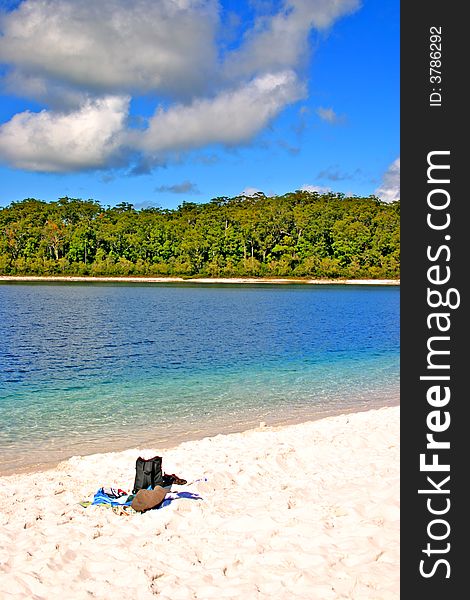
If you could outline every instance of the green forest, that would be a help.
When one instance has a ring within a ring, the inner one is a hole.
[[[97,201],[65,197],[51,203],[29,198],[0,209],[0,273],[5,275],[178,276],[232,277],[245,276],[268,277],[351,278],[398,278],[400,266],[399,224],[400,202],[384,203],[376,197],[348,197],[339,193],[320,194],[315,192],[297,191],[281,196],[268,197],[261,193],[248,197],[217,197],[206,203],[183,202],[177,209],[147,208],[137,209],[127,202],[105,208]]]

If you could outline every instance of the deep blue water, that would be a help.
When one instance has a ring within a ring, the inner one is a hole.
[[[398,402],[399,372],[399,287],[374,286],[241,285],[153,284],[50,284],[0,284],[0,471],[20,467],[27,453],[40,463],[86,452],[105,451],[149,443],[168,445],[185,437],[245,428],[263,420],[271,424],[343,410]]]

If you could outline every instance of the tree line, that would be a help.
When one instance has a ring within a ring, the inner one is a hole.
[[[145,208],[138,210],[130,203],[104,207],[98,201],[64,197],[51,203],[29,198],[0,209],[0,274],[16,275],[168,276],[205,276],[209,277],[266,276],[329,278],[398,278],[400,266],[399,223],[400,202],[385,203],[376,197],[348,197],[339,193],[322,194],[300,190],[280,196],[268,197],[261,193],[248,197],[217,197],[206,203],[183,202],[177,209]]]

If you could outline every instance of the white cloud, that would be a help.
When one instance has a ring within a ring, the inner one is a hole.
[[[21,96],[33,99],[39,102],[47,104],[49,108],[60,111],[68,111],[79,108],[82,105],[90,98],[89,94],[84,91],[76,89],[61,83],[52,82],[42,77],[34,75],[28,75],[20,71],[17,70],[6,73],[3,79],[3,84],[5,91],[16,96]]]
[[[345,15],[350,14],[358,9],[361,4],[360,0],[288,0],[286,3],[286,10],[295,10],[299,18],[306,20],[310,23],[310,27],[315,27],[316,29],[323,30],[328,28],[341,17]]]
[[[203,93],[219,79],[220,65],[216,40],[221,33],[220,8],[218,0],[135,0],[131,3],[126,0],[23,0],[16,10],[4,14],[0,24],[0,54],[2,61],[21,74],[25,88],[27,78],[42,79],[41,87],[60,83],[97,93],[108,94],[155,91],[186,99],[196,93]],[[307,52],[309,34],[313,28],[325,29],[341,17],[359,8],[359,0],[286,0],[278,13],[259,15],[238,49],[228,52],[222,67],[226,78],[233,83],[233,78],[249,78],[262,73],[297,68]]]
[[[160,164],[165,154],[196,148],[215,143],[229,145],[247,141],[262,128],[289,103],[296,101],[304,92],[304,88],[292,72],[263,76],[230,92],[224,92],[212,99],[196,100],[189,105],[175,105],[166,110],[160,110],[150,119],[148,128],[142,131],[125,129],[130,97],[113,96],[95,100],[87,100],[79,109],[69,112],[49,112],[44,110],[38,113],[25,112],[15,115],[11,120],[0,127],[0,156],[14,166],[29,170],[51,172],[61,172],[104,167],[114,163],[124,153],[143,152],[149,165]]]
[[[41,101],[48,108],[37,113],[22,112],[0,127],[0,158],[18,168],[37,171],[66,172],[129,163],[138,157],[135,173],[165,162],[167,156],[212,144],[234,145],[247,142],[265,127],[288,105],[306,96],[306,85],[298,76],[308,52],[309,33],[315,28],[321,30],[329,27],[339,18],[359,8],[359,0],[287,0],[274,14],[266,9],[260,13],[235,50],[222,50],[222,11],[218,0],[133,0],[22,0],[16,9],[0,14],[0,57],[7,70],[2,82],[7,90]],[[168,102],[147,121],[147,128],[128,129],[127,120],[131,98],[147,93],[155,102],[163,97]]]
[[[33,171],[56,172],[74,171],[101,167],[111,161],[118,153],[127,116],[129,97],[108,97],[94,101],[89,101],[78,110],[70,113],[51,113],[44,110],[38,113],[25,112],[16,114],[11,120],[0,127],[0,156],[16,167]]]
[[[321,119],[331,124],[339,124],[345,121],[344,116],[337,115],[335,111],[330,107],[326,108],[322,107],[319,107],[316,112]]]
[[[149,127],[143,135],[139,132],[135,132],[130,135],[132,145],[148,152],[164,152],[195,148],[214,143],[219,143],[229,145],[245,142],[258,132],[288,104],[300,99],[305,93],[304,87],[298,80],[293,72],[264,75],[232,91],[225,91],[211,99],[195,100],[191,105],[175,105],[166,110],[158,110],[150,120]]]
[[[373,193],[385,202],[392,202],[400,199],[400,158],[397,158],[389,167],[383,176],[381,185]]]
[[[325,29],[332,25],[337,19],[356,10],[359,6],[359,0],[286,0],[282,9],[276,14],[272,16],[261,15],[256,21],[253,28],[246,33],[244,42],[239,49],[231,53],[226,62],[225,67],[226,74],[230,77],[249,76],[268,70],[290,69],[297,67],[306,54],[308,47],[308,38],[312,28]]]
[[[327,193],[331,191],[331,189],[327,187],[321,186],[312,185],[308,184],[305,184],[301,186],[300,190],[310,192],[315,192],[320,194],[325,193]]]
[[[104,93],[157,90],[171,94],[185,94],[205,88],[208,76],[213,72],[217,56],[215,38],[218,22],[218,4],[216,0],[134,0],[131,4],[126,0],[33,0],[24,0],[15,11],[5,14],[1,22],[0,53],[2,60],[24,73]]]
[[[263,193],[262,191],[256,188],[252,187],[246,187],[245,189],[240,192],[239,196],[252,197],[259,193]]]

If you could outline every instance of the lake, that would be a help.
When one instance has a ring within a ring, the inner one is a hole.
[[[185,439],[246,429],[264,421],[269,425],[300,421],[336,413],[395,404],[399,401],[399,286],[321,285],[242,285],[82,283],[0,284],[0,473],[46,465],[76,454],[112,451],[132,447],[169,447]]]

